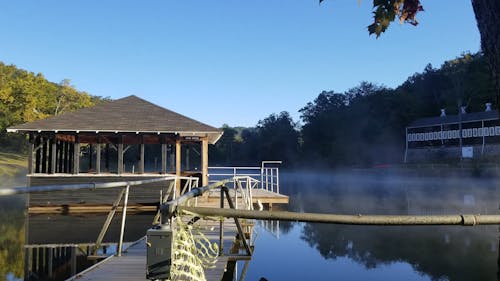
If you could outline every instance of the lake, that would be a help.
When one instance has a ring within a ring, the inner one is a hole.
[[[248,281],[263,278],[271,280],[499,280],[499,226],[477,226],[473,227],[453,226],[357,226],[279,222],[257,222],[258,235],[253,258],[246,267],[244,262],[238,262],[238,278],[244,275]],[[290,196],[290,204],[284,208],[291,211],[348,214],[499,214],[500,188],[496,179],[454,177],[424,176],[385,170],[352,170],[319,173],[307,172],[281,173],[281,192]],[[1,199],[0,244],[0,280],[16,280],[23,279],[25,234],[28,227],[28,244],[77,243],[89,243],[94,242],[106,215],[94,216],[32,215],[27,219],[23,212],[24,204],[23,197]],[[152,220],[151,214],[128,216],[126,241],[132,241],[142,236]],[[112,242],[118,235],[118,223],[116,219],[105,241]],[[114,246],[110,243],[106,250],[108,254],[114,251]],[[24,184],[24,179],[20,179],[20,185]],[[10,180],[11,186],[16,181]]]

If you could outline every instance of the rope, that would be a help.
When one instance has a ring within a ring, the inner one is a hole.
[[[175,281],[179,280],[206,281],[204,269],[216,267],[214,266],[217,261],[218,252],[219,246],[215,243],[211,243],[206,236],[202,233],[200,228],[187,224],[181,219],[182,215],[178,214],[175,219],[174,229],[172,263],[170,280]]]

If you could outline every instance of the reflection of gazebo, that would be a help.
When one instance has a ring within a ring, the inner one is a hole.
[[[127,97],[68,113],[7,128],[9,132],[21,132],[29,135],[28,171],[31,185],[43,183],[58,184],[64,178],[82,178],[71,182],[96,181],[100,178],[113,177],[115,181],[122,177],[141,177],[172,173],[178,175],[185,174],[181,170],[182,158],[185,166],[189,170],[189,159],[194,157],[196,153],[189,153],[190,149],[198,153],[201,165],[202,185],[208,184],[208,144],[217,142],[222,133],[217,129],[156,105],[132,95]],[[43,182],[36,178],[44,178]],[[125,166],[125,159],[129,165]]]

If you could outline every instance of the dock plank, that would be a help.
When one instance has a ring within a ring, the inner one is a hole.
[[[125,281],[140,280],[148,280],[146,277],[146,239],[143,238],[136,243],[128,248],[121,257],[113,256],[90,268],[74,276],[67,280],[97,281],[106,280],[121,280]],[[205,276],[208,281],[220,281],[225,271],[228,260],[228,256],[219,256],[214,268],[205,269]],[[208,220],[200,220],[199,227],[205,229],[201,232],[212,242],[219,243],[219,231],[218,233],[219,222]],[[236,226],[232,220],[224,222],[224,232],[225,234],[223,244],[224,249],[231,249],[236,233]]]

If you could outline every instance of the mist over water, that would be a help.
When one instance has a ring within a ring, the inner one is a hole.
[[[265,232],[257,241],[255,255],[252,261],[247,280],[258,280],[261,276],[271,280],[300,280],[314,276],[313,280],[498,280],[499,226],[359,226],[280,222],[280,240]],[[413,175],[399,171],[368,169],[330,172],[326,173],[298,172],[281,174],[281,191],[290,196],[289,211],[346,214],[412,214],[499,214],[500,190],[497,178],[448,177]]]
[[[345,280],[498,280],[499,226],[477,226],[473,227],[453,226],[359,226],[279,222],[279,235],[257,222],[258,235],[254,254],[246,273],[246,280],[258,280],[262,277],[272,280]],[[281,192],[290,196],[290,204],[285,208],[291,211],[306,212],[350,214],[499,214],[500,190],[498,178],[482,178],[439,176],[439,172],[429,175],[398,170],[379,169],[324,172],[280,172]],[[0,280],[22,280],[24,267],[25,221],[29,222],[28,243],[41,244],[50,243],[89,242],[94,240],[105,218],[101,216],[32,215],[27,221],[24,212],[24,196],[0,198],[2,217],[0,224],[0,248],[6,255],[0,257]],[[127,217],[128,241],[132,241],[143,235],[150,224],[151,215],[134,216]],[[22,175],[16,178],[1,179],[10,186],[25,185],[26,178]],[[117,237],[118,223],[113,223],[107,240],[111,241]],[[68,235],[53,235],[53,228]],[[242,271],[243,263],[238,264],[239,276]],[[78,221],[78,227],[70,226],[73,221]]]

